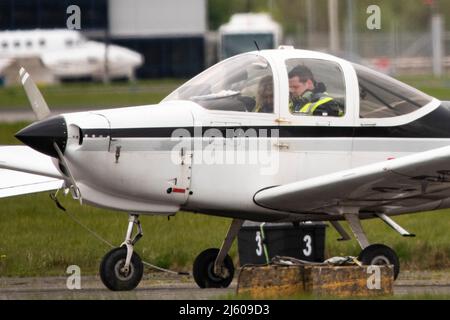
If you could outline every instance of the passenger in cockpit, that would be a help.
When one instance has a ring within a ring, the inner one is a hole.
[[[274,113],[274,99],[273,82],[273,78],[271,75],[265,77],[260,80],[258,87],[256,102],[255,108],[254,108],[253,112],[266,113]]]

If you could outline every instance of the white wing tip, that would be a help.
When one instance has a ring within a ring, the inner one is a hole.
[[[21,66],[19,73],[20,76],[24,76],[22,75],[27,71],[22,67]]]

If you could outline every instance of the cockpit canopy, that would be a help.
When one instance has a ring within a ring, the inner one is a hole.
[[[190,100],[210,110],[248,112],[289,114],[295,118],[309,116],[317,116],[333,118],[344,118],[348,113],[352,114],[356,113],[355,106],[350,110],[346,104],[349,100],[347,94],[359,94],[359,117],[363,118],[379,119],[397,117],[411,113],[430,103],[433,98],[399,81],[365,67],[331,58],[328,60],[322,55],[315,56],[308,52],[297,51],[299,55],[287,54],[272,55],[277,59],[281,59],[281,63],[274,63],[274,67],[279,66],[280,70],[274,70],[263,55],[251,53],[239,55],[226,60],[208,69],[170,94],[165,100]],[[280,96],[274,96],[274,79],[288,79],[277,85]],[[353,66],[358,83],[352,83],[354,77],[350,77],[343,72],[351,72]],[[357,101],[358,97],[352,97],[351,101]],[[360,87],[359,91],[353,90],[356,86]],[[283,101],[285,105],[277,105]],[[275,111],[275,107],[282,109]]]
[[[207,109],[216,110],[273,113],[273,73],[270,65],[265,58],[257,55],[248,54],[234,57],[223,62],[207,70],[182,86],[168,96],[165,100],[189,100],[197,103]]]

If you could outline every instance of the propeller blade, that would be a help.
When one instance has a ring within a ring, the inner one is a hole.
[[[82,203],[82,197],[80,191],[78,187],[71,171],[64,157],[64,156],[56,142],[53,143],[53,144],[56,151],[58,155],[59,159],[62,163],[67,171],[67,175],[68,175],[72,185],[70,187],[73,192],[72,194],[74,199],[79,199],[81,205]]]
[[[51,114],[48,106],[39,90],[27,71],[22,67],[19,72],[20,79],[25,91],[32,108],[38,120],[44,119],[50,116]]]

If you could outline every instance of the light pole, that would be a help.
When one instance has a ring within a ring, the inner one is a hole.
[[[339,43],[340,43],[339,32],[338,8],[338,0],[328,0],[329,22],[329,31],[330,47],[330,51],[333,53],[338,53],[340,48]]]
[[[443,43],[444,39],[444,21],[443,17],[439,12],[439,4],[437,0],[436,0],[431,3],[431,31],[432,35],[433,63],[433,75],[436,77],[442,77],[444,70],[443,62],[444,52],[444,47]]]
[[[109,54],[110,37],[109,30],[109,26],[107,25],[106,27],[104,37],[105,35],[104,50],[104,64],[103,83],[105,84],[109,84],[110,82],[110,78],[109,61],[109,57],[108,52]]]
[[[352,57],[354,54],[354,21],[354,13],[353,0],[347,0],[347,18],[348,22],[347,29],[347,53],[348,57]]]
[[[313,40],[315,28],[315,0],[307,0],[306,4],[307,20],[307,39],[308,49],[312,49],[314,45]]]

